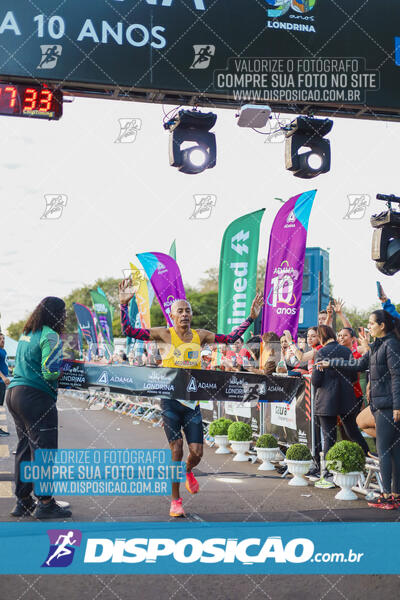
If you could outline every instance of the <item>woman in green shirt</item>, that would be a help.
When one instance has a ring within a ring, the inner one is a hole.
[[[35,449],[58,449],[58,416],[56,407],[58,380],[61,373],[62,353],[62,342],[60,337],[64,329],[66,314],[65,304],[62,299],[55,297],[46,297],[40,302],[26,322],[18,344],[13,379],[7,391],[7,405],[15,423],[18,439],[15,461],[15,478],[17,503],[11,515],[17,517],[31,515],[39,519],[70,517],[72,513],[55,502],[52,496],[38,496],[38,503],[32,498],[33,484],[29,482],[22,482],[20,474],[21,462],[33,461]]]

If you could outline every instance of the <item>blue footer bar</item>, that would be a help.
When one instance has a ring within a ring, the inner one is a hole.
[[[0,523],[0,574],[7,574],[211,574],[400,574],[400,523],[193,523],[182,520],[178,522],[158,523],[99,523],[71,522],[70,526],[66,523]]]

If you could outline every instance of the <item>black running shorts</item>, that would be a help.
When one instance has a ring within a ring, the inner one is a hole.
[[[164,428],[168,441],[171,442],[182,438],[182,428],[188,444],[193,443],[203,444],[203,429],[201,411],[198,405],[194,410],[184,405],[177,400],[166,400],[161,400],[161,405]]]

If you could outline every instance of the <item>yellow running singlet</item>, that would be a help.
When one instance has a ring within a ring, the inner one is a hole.
[[[169,328],[171,339],[171,346],[167,357],[163,359],[162,364],[163,367],[172,368],[180,368],[201,369],[201,348],[199,335],[196,330],[191,330],[192,336],[192,341],[188,343],[181,340],[173,327]],[[195,401],[188,401],[177,399],[181,403],[191,408],[195,408],[199,403]]]

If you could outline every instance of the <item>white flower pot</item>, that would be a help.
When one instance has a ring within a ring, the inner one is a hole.
[[[229,443],[228,436],[226,435],[215,435],[214,438],[215,442],[218,447],[217,451],[216,449],[216,454],[229,454],[230,452],[229,447],[228,449]]]
[[[257,458],[263,462],[258,468],[258,470],[265,471],[274,471],[275,468],[271,461],[276,459],[277,448],[257,448],[256,446]]]
[[[231,446],[232,450],[236,453],[236,455],[233,459],[233,461],[240,462],[244,462],[248,461],[248,457],[245,453],[249,451],[251,442],[249,441],[230,441]]]
[[[293,479],[289,480],[289,485],[294,486],[308,486],[308,481],[303,477],[310,469],[312,464],[312,460],[304,461],[298,461],[285,459],[285,462],[288,468],[289,473],[293,474]]]
[[[361,474],[360,472],[341,473],[333,472],[334,478],[334,483],[342,489],[336,494],[335,499],[340,500],[356,500],[358,499],[357,495],[353,492],[351,488],[357,485],[357,483]]]

